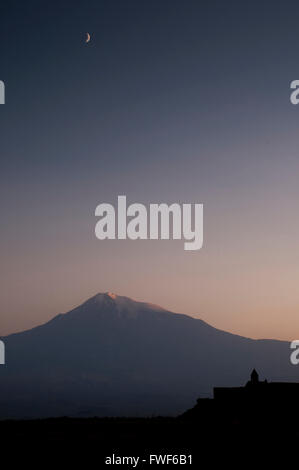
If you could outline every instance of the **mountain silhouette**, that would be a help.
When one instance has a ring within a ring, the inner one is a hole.
[[[181,314],[173,313],[153,304],[140,302],[110,293],[99,293],[69,312],[55,316],[51,321],[30,330],[1,338],[6,344],[6,365],[0,367],[0,418],[21,418],[51,416],[130,416],[178,414],[191,407],[198,396],[210,397],[214,386],[236,386],[246,382],[248,373],[254,367],[270,380],[299,381],[299,369],[290,364],[290,346],[288,342],[273,340],[255,340],[228,333],[217,329],[200,320]]]

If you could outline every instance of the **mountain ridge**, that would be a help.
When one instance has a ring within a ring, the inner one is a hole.
[[[87,409],[103,416],[169,414],[176,414],[191,406],[198,396],[212,396],[213,386],[238,386],[245,382],[250,371],[255,367],[269,380],[297,381],[299,377],[296,367],[292,366],[289,359],[290,353],[289,343],[277,340],[257,340],[237,335],[217,329],[200,319],[166,310],[155,305],[106,292],[97,294],[68,312],[54,316],[50,321],[32,329],[3,337],[6,347],[6,365],[0,368],[0,417],[38,417],[68,415],[75,416]]]

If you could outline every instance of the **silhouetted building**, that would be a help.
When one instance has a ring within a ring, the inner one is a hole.
[[[299,401],[299,383],[260,381],[257,371],[253,369],[250,379],[243,387],[214,387],[214,399],[203,399],[199,398],[196,405],[191,409],[186,411],[182,416],[183,419],[195,420],[199,420],[207,425],[214,421],[228,424],[242,423],[250,426],[255,424],[277,426],[279,424],[286,425],[298,414],[297,410]]]
[[[272,409],[274,413],[277,408],[282,409],[290,408],[298,405],[299,397],[299,383],[277,382],[260,381],[259,376],[255,369],[251,372],[251,379],[242,387],[214,387],[214,397],[215,403],[222,404],[232,405],[239,408],[250,410],[261,407],[265,409]]]
[[[259,382],[259,376],[255,369],[254,368],[251,374],[251,383],[256,384]]]

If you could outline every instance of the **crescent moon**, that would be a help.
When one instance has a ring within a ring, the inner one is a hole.
[[[86,41],[86,43],[90,42],[91,37],[89,33],[87,31],[86,35],[87,35],[85,43]]]

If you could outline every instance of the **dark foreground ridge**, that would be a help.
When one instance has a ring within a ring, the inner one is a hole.
[[[232,388],[214,388],[214,399],[199,399],[195,407],[175,418],[160,417],[150,418],[61,418],[25,421],[0,421],[1,446],[2,460],[8,457],[11,464],[23,463],[24,455],[33,468],[41,468],[40,456],[54,466],[70,465],[75,464],[98,468],[110,468],[105,462],[110,458],[129,456],[141,457],[137,468],[153,468],[154,464],[149,464],[149,455],[192,455],[192,468],[213,468],[213,465],[229,465],[229,468],[242,468],[245,460],[253,468],[260,468],[261,464],[268,465],[273,462],[282,464],[285,469],[288,461],[295,462],[298,447],[299,429],[297,425],[298,414],[296,402],[299,398],[299,384],[273,384],[259,381],[257,373],[253,371],[251,379],[244,387]],[[130,465],[118,468],[134,468]],[[287,393],[292,389],[291,396]]]

